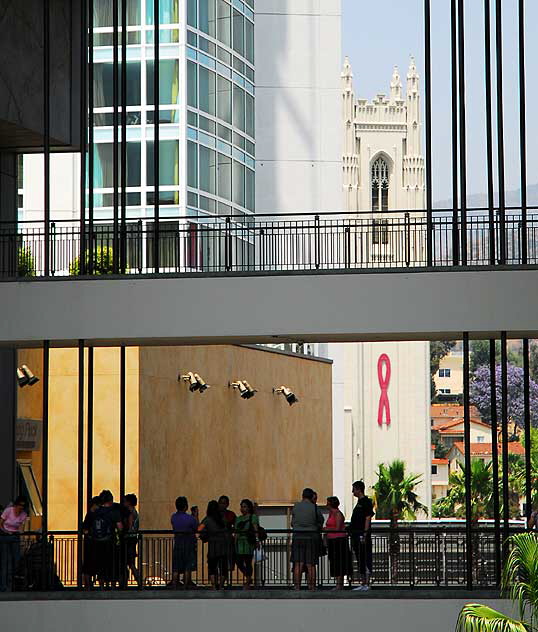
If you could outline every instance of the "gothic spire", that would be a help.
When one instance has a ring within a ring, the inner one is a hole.
[[[407,77],[407,86],[408,96],[410,92],[414,92],[418,91],[418,82],[419,76],[417,70],[414,56],[411,56],[410,61]]]
[[[392,77],[390,87],[391,102],[395,102],[401,100],[401,96],[402,84],[399,73],[398,67],[394,66],[393,74]]]
[[[350,62],[349,57],[345,56],[343,69],[341,74],[342,82],[342,86],[344,90],[352,91],[353,87],[353,75],[352,68]]]

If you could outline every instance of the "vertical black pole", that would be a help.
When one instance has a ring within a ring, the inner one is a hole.
[[[125,273],[127,262],[126,264],[127,242],[126,226],[127,168],[127,113],[126,109],[127,105],[127,40],[128,36],[127,29],[127,0],[122,0],[121,4],[122,14],[122,64],[121,87],[121,101],[122,105],[121,128],[122,132],[121,147],[121,217],[120,258],[120,269],[121,273]]]
[[[93,274],[94,264],[93,224],[94,218],[94,57],[93,34],[93,0],[89,0],[88,29],[88,104],[89,108],[88,117],[88,219],[88,250],[89,254],[88,259],[88,274]]]
[[[501,332],[501,404],[502,410],[501,414],[502,444],[502,472],[503,504],[503,558],[505,561],[508,550],[507,545],[507,540],[509,536],[509,499],[508,476],[508,373],[507,350],[507,336],[506,332]]]
[[[80,170],[80,240],[79,271],[81,275],[87,274],[86,237],[86,179],[87,133],[88,110],[87,109],[87,61],[88,57],[87,42],[87,2],[83,0],[81,4],[81,54],[80,85],[81,101],[80,106],[81,110],[80,115]]]
[[[120,348],[120,478],[120,499],[124,497],[125,493],[126,454],[126,349],[123,344]]]
[[[82,562],[83,558],[82,533],[82,525],[84,518],[84,435],[84,340],[78,340],[78,472],[77,479],[78,483],[77,498],[78,517],[77,522],[78,540],[77,553],[77,584],[80,589],[82,586]]]
[[[466,180],[466,114],[465,91],[465,47],[464,14],[464,0],[458,0],[458,29],[459,75],[459,113],[460,153],[459,157],[460,175],[461,229],[461,261],[462,265],[467,265],[467,201],[466,197],[467,193]]]
[[[50,341],[45,340],[43,344],[43,363],[42,386],[43,391],[42,400],[42,503],[43,507],[42,526],[42,531],[45,538],[48,528],[48,440],[49,418],[49,379],[50,357]]]
[[[525,66],[525,4],[524,0],[519,0],[519,9],[518,13],[519,23],[519,95],[520,125],[520,179],[521,201],[521,263],[527,264],[528,258],[527,219],[527,176],[526,153],[526,89]]]
[[[524,382],[524,427],[525,449],[525,479],[526,501],[526,518],[529,519],[532,512],[532,490],[531,467],[531,426],[530,403],[530,373],[529,350],[529,339],[523,339],[523,360]]]
[[[119,119],[118,88],[119,63],[118,56],[118,32],[119,28],[118,19],[118,0],[113,0],[112,4],[113,8],[113,271],[116,275],[119,271],[119,252],[118,217],[119,213],[118,194],[119,183],[118,172],[118,147],[119,143],[118,138]]]
[[[486,121],[486,146],[487,168],[488,211],[489,237],[488,241],[489,245],[489,261],[490,265],[495,265],[496,260],[495,249],[495,224],[494,201],[493,166],[492,96],[491,75],[491,27],[490,0],[484,0],[484,29],[485,51],[485,99]]]
[[[159,87],[160,61],[160,55],[159,46],[160,42],[159,29],[160,18],[159,11],[159,0],[153,0],[154,6],[154,109],[154,188],[155,192],[154,205],[154,271],[158,274],[160,267],[159,218],[160,213],[159,200],[159,184],[160,176],[159,159],[160,155],[159,150],[160,133],[159,126],[160,115],[159,111],[160,95]]]
[[[88,503],[93,496],[93,449],[94,441],[93,432],[94,410],[94,346],[88,348],[88,389],[87,400],[87,454],[86,483],[86,495]]]
[[[496,69],[497,111],[497,151],[498,173],[498,186],[499,196],[498,205],[499,229],[500,233],[499,238],[499,263],[503,266],[506,262],[506,235],[505,212],[505,187],[504,164],[504,133],[503,110],[503,59],[502,36],[502,4],[501,0],[496,0]]]
[[[469,333],[463,333],[463,385],[464,407],[464,438],[465,460],[465,504],[466,526],[466,576],[467,588],[471,591],[473,580],[472,574],[473,562],[472,518],[471,459],[470,413],[469,378]]]
[[[43,77],[43,110],[44,122],[43,131],[44,153],[44,260],[44,275],[49,277],[50,271],[50,0],[43,0],[43,49],[44,53],[43,62],[44,66]]]
[[[425,40],[425,109],[426,141],[426,201],[427,223],[427,266],[433,266],[433,241],[432,192],[432,144],[431,140],[432,128],[431,89],[431,13],[430,0],[424,0],[424,18]]]
[[[453,266],[459,265],[459,235],[458,190],[458,77],[457,54],[457,31],[456,0],[451,0],[451,89],[452,111],[452,198],[453,202],[452,225],[452,250]]]
[[[489,345],[490,387],[491,415],[492,454],[493,476],[493,491],[494,536],[495,558],[495,568],[496,584],[500,586],[501,578],[501,535],[500,514],[499,491],[499,476],[498,433],[497,399],[496,378],[496,341],[490,338]]]

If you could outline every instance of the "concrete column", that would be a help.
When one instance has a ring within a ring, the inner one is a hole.
[[[15,490],[16,458],[15,445],[15,424],[17,404],[16,399],[16,364],[17,354],[15,349],[7,348],[0,348],[0,403],[0,435],[2,439],[0,443],[0,505],[6,506],[13,497]]]

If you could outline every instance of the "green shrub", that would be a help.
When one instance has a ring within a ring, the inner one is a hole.
[[[17,259],[17,271],[18,277],[34,277],[36,272],[35,267],[35,261],[34,257],[30,248],[22,246],[18,248]]]
[[[100,246],[93,250],[86,250],[85,255],[85,269],[88,274],[90,258],[93,257],[93,266],[92,275],[102,275],[113,274],[114,262],[113,247],[105,246]],[[71,263],[69,269],[69,274],[72,276],[76,276],[80,275],[80,257],[76,257]]]

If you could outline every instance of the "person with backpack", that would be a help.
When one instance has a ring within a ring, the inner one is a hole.
[[[112,493],[108,490],[103,490],[99,496],[101,505],[91,514],[89,521],[89,531],[92,540],[97,578],[101,587],[111,587],[116,583],[119,572],[118,564],[119,560],[118,550],[118,537],[123,529],[122,515],[118,505],[114,503]]]
[[[243,499],[240,504],[240,515],[236,517],[235,524],[235,558],[237,566],[244,577],[244,590],[250,589],[252,583],[253,569],[253,560],[254,550],[260,546],[259,532],[259,523],[258,516],[255,514],[253,502],[248,499]]]

